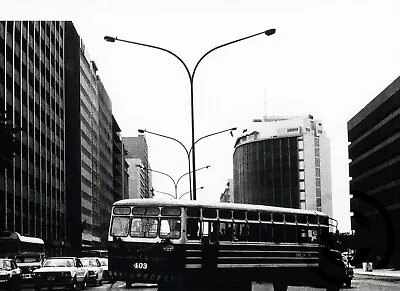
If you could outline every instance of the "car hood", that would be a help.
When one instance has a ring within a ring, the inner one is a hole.
[[[68,272],[74,271],[74,268],[68,267],[42,267],[33,271],[35,272],[33,273],[38,273],[55,272]]]

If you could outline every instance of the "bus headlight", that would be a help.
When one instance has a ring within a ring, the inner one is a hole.
[[[174,246],[172,245],[167,245],[163,247],[163,251],[168,252],[170,252],[174,251]]]

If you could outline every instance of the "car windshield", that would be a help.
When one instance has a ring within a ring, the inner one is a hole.
[[[73,267],[74,265],[74,263],[73,259],[65,259],[61,258],[59,259],[48,259],[43,263],[43,267]]]
[[[108,264],[108,259],[99,259],[102,266],[107,266]]]
[[[30,257],[23,256],[19,256],[17,257],[16,257],[15,261],[18,263],[25,263],[40,262],[41,258],[38,256],[28,256]]]
[[[11,270],[11,262],[8,260],[0,260],[0,269],[5,270]]]
[[[82,261],[83,266],[88,267],[96,267],[97,265],[97,261],[94,259],[81,259],[81,263]]]

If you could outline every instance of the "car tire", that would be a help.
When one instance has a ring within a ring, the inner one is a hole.
[[[131,281],[126,281],[126,288],[132,288],[132,286],[133,282]]]
[[[73,282],[70,287],[70,290],[73,291],[78,289],[78,286],[77,279],[78,278],[74,277]]]
[[[348,288],[351,288],[351,280],[349,280],[345,282],[345,286]]]
[[[81,284],[81,290],[82,290],[86,289],[87,283],[87,278],[85,275],[84,279]]]

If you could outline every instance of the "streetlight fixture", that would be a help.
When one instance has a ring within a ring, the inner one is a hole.
[[[109,42],[119,41],[128,43],[156,49],[161,50],[168,53],[172,55],[180,61],[184,67],[188,75],[190,83],[191,91],[191,123],[192,139],[192,143],[191,148],[193,153],[192,158],[192,166],[194,170],[196,168],[195,161],[195,136],[194,113],[194,79],[195,73],[201,61],[209,54],[214,51],[218,49],[241,41],[260,35],[264,34],[268,36],[274,35],[277,29],[268,29],[268,30],[245,37],[223,44],[216,47],[212,49],[207,52],[199,59],[191,73],[186,64],[179,56],[172,52],[164,48],[152,45],[120,39],[116,37],[105,36],[104,39]],[[193,171],[193,200],[196,200],[196,175]]]
[[[186,192],[182,194],[181,194],[179,198],[177,199],[180,199],[184,196],[190,193],[191,192]],[[203,185],[202,187],[199,187],[195,190],[200,190],[204,188]]]
[[[135,166],[144,170],[148,170],[154,172],[162,174],[170,178],[172,181],[174,185],[175,197],[173,198],[178,199],[177,189],[178,185],[178,184],[182,177],[191,173],[191,172],[186,173],[180,176],[176,181],[168,174],[167,173],[152,169],[144,167],[138,164],[138,165]],[[195,170],[196,171],[198,171],[203,169],[207,169],[211,166],[209,165],[202,167]],[[165,194],[172,196],[171,194],[163,192]],[[191,191],[187,192],[190,193]],[[160,192],[162,191],[157,191]],[[186,192],[185,194],[187,194]]]

